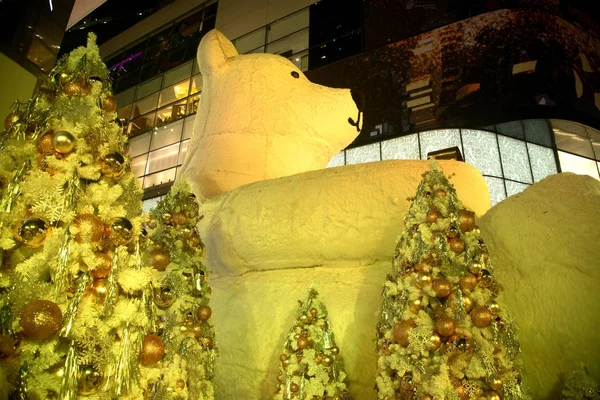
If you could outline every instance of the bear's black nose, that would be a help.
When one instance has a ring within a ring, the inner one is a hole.
[[[359,111],[364,111],[365,104],[365,100],[363,94],[357,90],[351,89],[351,94],[352,98],[356,105]]]

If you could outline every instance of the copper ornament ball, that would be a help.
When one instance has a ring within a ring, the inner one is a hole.
[[[458,212],[459,222],[461,231],[466,232],[472,231],[475,228],[476,224],[475,213],[471,211],[465,210],[463,209]]]
[[[45,155],[53,154],[55,150],[52,142],[53,140],[53,136],[52,132],[49,132],[39,137],[37,141],[36,146],[40,154]]]
[[[452,238],[448,241],[450,249],[455,253],[458,254],[462,253],[464,251],[465,247],[464,241],[460,238],[459,237],[456,237]]]
[[[202,305],[204,306],[199,307],[197,314],[199,320],[204,321],[208,320],[211,316],[212,315],[212,311],[210,307],[206,305]]]
[[[303,337],[299,337],[301,338],[298,338],[297,343],[298,348],[303,350],[308,348],[310,346],[310,342],[307,338]]]
[[[104,237],[105,231],[105,227],[103,222],[98,216],[91,214],[82,214],[77,217],[73,223],[76,232],[74,236],[75,241],[79,243],[95,243],[100,241]]]
[[[112,257],[108,254],[103,252],[99,252],[95,254],[97,262],[96,267],[92,270],[90,272],[93,278],[97,279],[106,278],[111,271],[112,267]]]
[[[436,297],[440,298],[444,298],[449,296],[452,290],[452,285],[449,280],[443,277],[439,277],[432,281],[432,288],[436,294]]]
[[[62,325],[62,313],[58,305],[48,300],[34,300],[27,305],[22,311],[20,315],[20,325],[25,336],[29,339],[37,340],[42,339],[46,339],[58,332]]]
[[[171,220],[175,226],[181,226],[186,225],[189,221],[188,217],[182,212],[179,212],[172,214]]]
[[[445,197],[447,193],[446,194],[446,190],[439,188],[441,189],[436,189],[434,192],[434,196],[437,197]]]
[[[440,216],[441,216],[438,210],[434,209],[430,209],[428,213],[426,215],[426,222],[432,224],[430,223],[435,223]]]
[[[467,274],[461,278],[459,282],[459,285],[463,291],[472,291],[477,285],[477,279],[474,275],[470,274]]]
[[[145,366],[152,366],[161,361],[164,355],[165,351],[165,345],[163,341],[159,336],[152,334],[146,334],[144,337],[142,350],[140,354],[140,363]]]
[[[393,335],[395,342],[399,344],[403,347],[407,347],[409,344],[409,337],[410,333],[416,325],[415,320],[405,320],[395,324],[393,330]]]
[[[168,250],[161,248],[156,248],[151,251],[150,256],[150,263],[152,267],[159,271],[164,271],[170,263],[170,256]]]
[[[14,355],[16,349],[15,348],[15,343],[13,339],[8,335],[0,335],[0,358],[8,358]]]
[[[294,383],[293,382],[290,386],[290,388],[291,392],[295,393],[299,391],[299,387],[298,384]]]
[[[436,332],[442,336],[447,337],[452,336],[455,332],[455,323],[453,319],[449,317],[445,316],[440,316],[435,321],[435,326]]]
[[[491,314],[489,310],[484,306],[478,306],[472,310],[471,315],[471,320],[474,325],[480,328],[485,328],[491,324]]]
[[[101,106],[102,110],[106,112],[115,112],[117,108],[117,105],[116,98],[110,95],[105,97],[102,101]]]

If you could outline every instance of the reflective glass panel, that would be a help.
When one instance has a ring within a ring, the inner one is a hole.
[[[558,151],[559,159],[560,164],[562,172],[571,172],[577,174],[590,176],[596,179],[600,179],[598,171],[597,162],[593,160],[560,151]]]
[[[177,82],[179,82],[191,76],[192,68],[192,63],[191,61],[169,71],[165,72],[162,85],[163,88],[170,86]]]
[[[490,132],[475,130],[461,129],[464,151],[464,158],[466,162],[472,164],[484,174],[493,176],[502,177],[502,169],[500,159],[496,134]]]
[[[543,179],[549,175],[557,173],[556,163],[553,149],[529,143],[527,144],[534,182],[537,182]]]
[[[154,127],[154,123],[156,114],[154,112],[137,118],[132,120],[129,125],[129,135],[133,135],[146,130]]]
[[[132,106],[131,104],[130,104],[120,108],[119,107],[118,114],[119,119],[123,119],[128,122],[131,114]]]
[[[175,180],[176,168],[171,168],[171,169],[154,174],[146,176],[144,180],[143,188],[148,188],[153,186],[171,182]]]
[[[304,72],[308,71],[309,67],[309,55],[307,50],[287,58],[295,65],[301,70]]]
[[[128,152],[130,157],[135,157],[141,154],[148,153],[149,149],[152,132],[148,132],[146,133],[129,139],[128,144]]]
[[[200,94],[197,94],[199,95],[189,97],[188,102],[188,106],[187,113],[190,114],[196,113],[200,102]]]
[[[498,139],[504,174],[504,177],[516,181],[527,183],[532,183],[532,176],[530,168],[528,154],[525,142],[523,141],[503,136],[498,136]]]
[[[521,192],[522,191],[529,187],[530,185],[512,181],[508,180],[505,180],[507,194],[507,198]]]
[[[139,85],[137,89],[136,99],[140,99],[158,91],[161,87],[162,75],[152,79]]]
[[[185,80],[177,83],[164,89],[160,92],[160,95],[158,107],[162,107],[163,106],[184,98],[188,96],[189,89],[190,79]]]
[[[191,137],[193,133],[193,127],[195,119],[195,115],[185,118],[184,128],[183,131],[182,140],[191,138]]]
[[[265,29],[264,27],[254,31],[235,40],[234,44],[239,54],[245,54],[262,46],[264,46],[265,42]]]
[[[179,149],[179,143],[151,152],[148,156],[148,163],[146,171],[147,175],[148,174],[167,169],[176,166],[177,164]]]
[[[380,143],[374,143],[367,145],[358,147],[346,150],[346,165],[357,164],[379,161],[381,160],[380,149]]]
[[[164,108],[157,111],[157,115],[156,126],[161,126],[183,117],[186,115],[186,100],[184,100]]]
[[[300,31],[285,37],[277,40],[267,45],[266,52],[274,54],[280,54],[286,56],[299,53],[307,49],[309,42],[309,29],[307,28]]]
[[[154,150],[180,141],[183,124],[183,120],[180,120],[173,123],[164,126],[157,129],[152,132],[152,141],[150,150]]]
[[[147,154],[140,155],[142,156],[132,158],[130,162],[131,162],[131,168],[133,173],[136,177],[140,177],[144,175],[145,175],[146,171],[147,158]]]
[[[138,101],[134,104],[133,109],[132,118],[135,118],[139,116],[147,113],[156,109],[159,95],[160,94],[156,93]]]
[[[524,128],[526,141],[545,146],[552,147],[551,134],[549,123],[545,120],[537,119],[533,119],[531,120],[526,120],[522,121]]]
[[[421,159],[427,159],[428,154],[435,151],[454,147],[458,147],[463,154],[461,146],[459,130],[457,129],[444,129],[442,130],[436,130],[419,133],[421,148]]]
[[[345,165],[344,162],[345,160],[344,151],[341,151],[332,158],[327,165],[326,168],[341,166]]]
[[[267,43],[270,43],[292,33],[296,32],[309,26],[309,9],[307,8],[299,12],[283,18],[269,25],[269,29],[267,35]]]
[[[202,76],[201,74],[197,74],[193,76],[192,77],[192,84],[190,94],[193,94],[197,92],[202,90],[203,86],[203,81]]]
[[[499,178],[484,176],[484,178],[487,184],[490,196],[490,199],[492,206],[498,203],[506,198],[506,193],[503,179]]]
[[[504,135],[519,139],[525,139],[523,130],[523,126],[521,121],[514,121],[510,122],[502,123],[496,125],[496,131]]]
[[[131,104],[134,100],[135,93],[136,91],[136,87],[133,87],[115,95],[116,100],[118,105],[121,106],[128,105],[126,104]]]
[[[184,162],[190,142],[190,140],[186,140],[182,142],[181,141],[181,146],[177,164],[180,165]]]

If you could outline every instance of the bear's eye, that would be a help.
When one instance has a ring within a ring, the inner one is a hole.
[[[292,71],[291,74],[294,78],[299,78],[300,76],[298,72],[296,71]]]

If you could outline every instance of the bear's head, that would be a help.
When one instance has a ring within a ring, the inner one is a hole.
[[[231,190],[248,183],[324,168],[333,156],[353,141],[360,129],[359,96],[348,89],[335,89],[314,84],[291,62],[283,57],[271,54],[257,54],[239,55],[231,42],[220,31],[212,30],[202,39],[198,49],[198,61],[203,78],[203,89],[194,127],[194,131],[183,168],[189,181],[202,196],[209,197]]]

